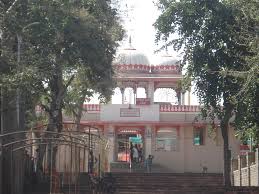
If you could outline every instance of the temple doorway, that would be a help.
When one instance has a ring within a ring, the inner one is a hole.
[[[133,145],[133,146],[137,145],[142,151],[142,154],[144,154],[144,145],[143,135],[141,131],[142,130],[134,129],[121,129],[123,130],[119,130],[117,134],[117,161],[124,162],[129,162],[130,160],[130,143],[134,144]]]

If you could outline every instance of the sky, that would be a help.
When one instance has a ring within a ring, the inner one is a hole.
[[[163,51],[159,53],[155,54],[154,53],[159,47],[155,42],[155,33],[156,35],[155,29],[153,25],[158,17],[160,13],[155,4],[158,0],[122,0],[120,6],[122,10],[126,10],[124,13],[125,16],[122,17],[124,21],[124,27],[126,30],[127,36],[122,44],[122,48],[128,46],[128,35],[132,37],[132,45],[133,47],[147,55],[151,63],[156,63],[157,60],[159,60],[159,56],[163,55],[165,52]],[[178,54],[172,50],[173,49],[168,48],[169,54],[177,58]]]

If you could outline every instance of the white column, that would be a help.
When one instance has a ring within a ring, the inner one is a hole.
[[[183,91],[182,96],[182,105],[185,105],[185,93]]]
[[[109,143],[108,164],[109,164],[108,166],[109,172],[110,170],[110,163],[115,161],[115,131],[114,126],[110,125],[111,126],[108,126],[107,132],[107,136]]]
[[[191,90],[189,90],[188,93],[188,105],[192,104],[191,103]]]
[[[180,91],[176,91],[177,95],[178,103],[178,105],[181,105],[181,101],[182,103],[181,98],[181,92]]]
[[[136,104],[137,92],[137,87],[134,87],[133,89],[133,93],[134,99],[133,104]]]
[[[122,96],[122,104],[124,104],[124,98],[125,98],[124,94],[125,88],[120,88],[120,89]]]
[[[147,158],[149,154],[150,156],[152,153],[152,127],[148,125],[147,127],[146,125],[145,132],[145,158]]]
[[[153,104],[154,102],[154,93],[155,91],[154,86],[154,82],[150,81],[149,80],[148,87],[148,91],[147,92],[148,96],[146,97],[150,98],[150,103]]]

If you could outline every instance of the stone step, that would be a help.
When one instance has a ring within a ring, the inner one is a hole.
[[[112,173],[112,175],[116,181],[115,185],[117,189],[115,193],[122,194],[145,194],[149,193],[154,194],[154,193],[159,194],[171,194],[175,193],[188,194],[202,194],[200,193],[207,194],[223,194],[224,189],[223,184],[223,178],[222,174],[212,173],[213,174],[190,173],[140,173],[135,172],[131,173]]]
[[[209,191],[197,191],[199,192],[191,191],[186,192],[180,191],[147,191],[149,192],[142,191],[144,192],[140,191],[135,191],[137,192],[130,191],[132,192],[126,191],[118,191],[120,192],[116,192],[116,194],[225,194],[225,192],[223,191],[213,191],[207,192]]]

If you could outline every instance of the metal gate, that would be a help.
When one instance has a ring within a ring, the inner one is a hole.
[[[106,170],[108,162],[107,160],[108,142],[105,138],[100,135],[91,133],[92,127],[88,126],[90,132],[81,132],[75,131],[76,127],[68,129],[66,129],[60,133],[47,131],[43,128],[26,131],[17,131],[0,135],[0,183],[0,194],[18,194],[41,191],[48,193],[58,193],[75,194],[79,193],[81,188],[92,189],[90,184],[89,175],[97,177],[101,177]]]

